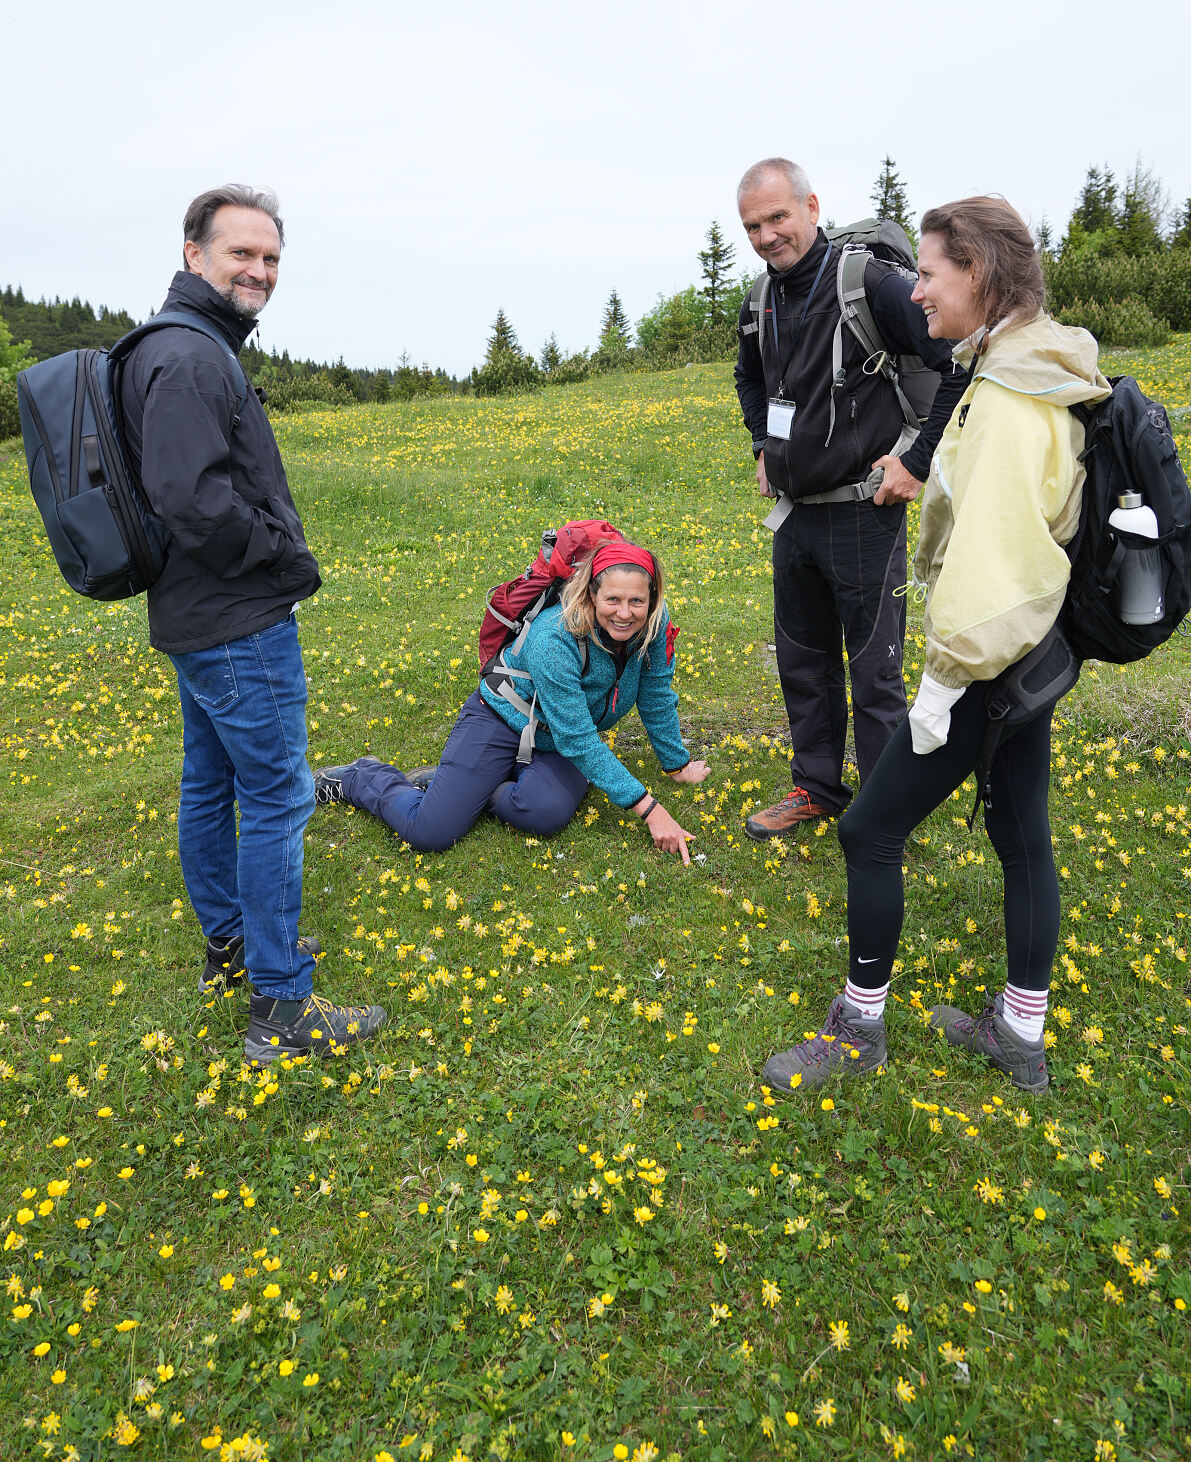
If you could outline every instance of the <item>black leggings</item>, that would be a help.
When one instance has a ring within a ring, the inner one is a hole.
[[[984,684],[976,683],[953,705],[947,744],[926,756],[913,753],[909,720],[902,720],[872,772],[837,825],[848,873],[848,921],[851,981],[860,988],[879,988],[889,980],[898,949],[904,914],[903,857],[908,834],[932,811],[942,804],[977,766],[987,725]],[[991,767],[991,805],[985,809],[986,829],[1002,866],[1008,981],[1022,989],[1047,990],[1059,935],[1060,899],[1051,843],[1047,804],[1050,775],[1050,712],[1045,711],[1000,744]],[[955,811],[966,815],[971,805],[965,800]]]

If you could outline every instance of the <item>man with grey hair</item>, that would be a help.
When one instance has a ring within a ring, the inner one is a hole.
[[[919,435],[908,428],[894,387],[847,328],[838,333],[843,360],[833,361],[841,315],[835,284],[839,253],[819,227],[819,202],[802,167],[778,156],[756,163],[740,179],[738,202],[742,224],[770,279],[764,316],[754,318],[749,298],[742,303],[735,382],[745,422],[751,434],[759,492],[778,501],[766,522],[773,529],[774,619],[778,670],[792,737],[792,790],[775,805],[752,814],[745,829],[756,840],[780,835],[804,820],[839,814],[853,795],[842,779],[848,716],[842,649],[847,647],[857,765],[862,783],[907,709],[902,671],[906,568],[906,509],[927,476],[932,453],[963,389],[963,377],[953,373],[949,342],[931,340],[922,310],[910,301],[914,283],[891,264],[872,258],[865,269],[864,292],[883,340],[895,355],[917,355],[942,378],[929,417]]]
[[[227,994],[246,971],[252,981],[245,1059],[264,1062],[313,1050],[337,1050],[374,1032],[386,1019],[380,1007],[339,1007],[312,994],[317,943],[299,935],[305,828],[314,806],[313,779],[306,758],[306,684],[294,610],[320,587],[319,568],[309,550],[268,419],[237,358],[276,284],[284,231],[273,194],[232,185],[199,195],[185,215],[183,259],[160,312],[180,318],[144,337],[127,356],[120,385],[128,456],[150,504],[170,532],[164,567],[148,591],[150,643],[172,658],[182,709],[183,759],[178,830],[181,868],[188,895],[208,942],[199,990]]]

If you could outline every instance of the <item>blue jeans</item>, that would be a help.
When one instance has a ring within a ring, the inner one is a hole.
[[[466,701],[444,748],[437,771],[425,791],[411,786],[398,768],[377,762],[354,763],[342,776],[344,800],[384,820],[402,840],[418,851],[443,851],[458,841],[487,809],[513,828],[533,836],[552,837],[570,821],[586,792],[588,781],[573,763],[556,751],[535,750],[528,765],[518,765],[519,736],[484,701],[477,689]]]
[[[293,615],[269,629],[206,649],[170,656],[177,672],[183,722],[183,763],[179,817],[179,851],[186,889],[205,936],[222,942],[243,935],[246,968],[257,991],[276,999],[306,998],[313,985],[313,958],[297,944],[302,887],[304,830],[314,808],[313,778],[306,760],[306,678]],[[235,803],[241,812],[238,838]]]

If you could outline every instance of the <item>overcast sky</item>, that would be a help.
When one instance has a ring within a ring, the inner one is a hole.
[[[78,296],[143,316],[158,305],[180,259],[182,214],[192,195],[225,180],[272,186],[279,193],[288,236],[277,292],[260,319],[263,346],[363,366],[394,365],[402,353],[461,374],[482,358],[496,309],[503,307],[525,347],[537,351],[553,329],[565,350],[594,345],[605,300],[615,286],[631,319],[698,278],[697,252],[714,217],[737,247],[737,272],[756,272],[734,208],[736,179],[758,157],[781,152],[806,166],[826,215],[841,223],[870,212],[869,194],[887,151],[896,161],[914,212],[971,192],[1003,192],[1035,225],[1044,213],[1061,231],[1091,162],[1127,174],[1140,154],[1179,202],[1191,194],[1191,133],[1187,104],[1188,8],[1167,0],[1131,12],[1117,0],[887,3],[798,0],[768,7],[667,0],[606,0],[594,5],[505,0],[503,4],[288,0],[280,6],[0,1],[5,106],[10,128],[0,206],[0,284],[20,284],[30,297]]]

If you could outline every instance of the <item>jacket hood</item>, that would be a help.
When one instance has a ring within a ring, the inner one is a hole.
[[[1106,399],[1112,389],[1097,365],[1098,347],[1093,335],[1082,329],[1062,325],[1041,311],[1034,318],[1022,324],[1003,322],[989,332],[987,347],[978,364],[975,378],[991,380],[1011,391],[1063,407]],[[957,345],[953,357],[965,369],[970,366],[980,332]]]
[[[201,316],[215,326],[233,349],[238,352],[251,332],[256,328],[256,320],[242,316],[205,280],[198,275],[180,270],[173,277],[160,313],[172,309],[179,308]]]

